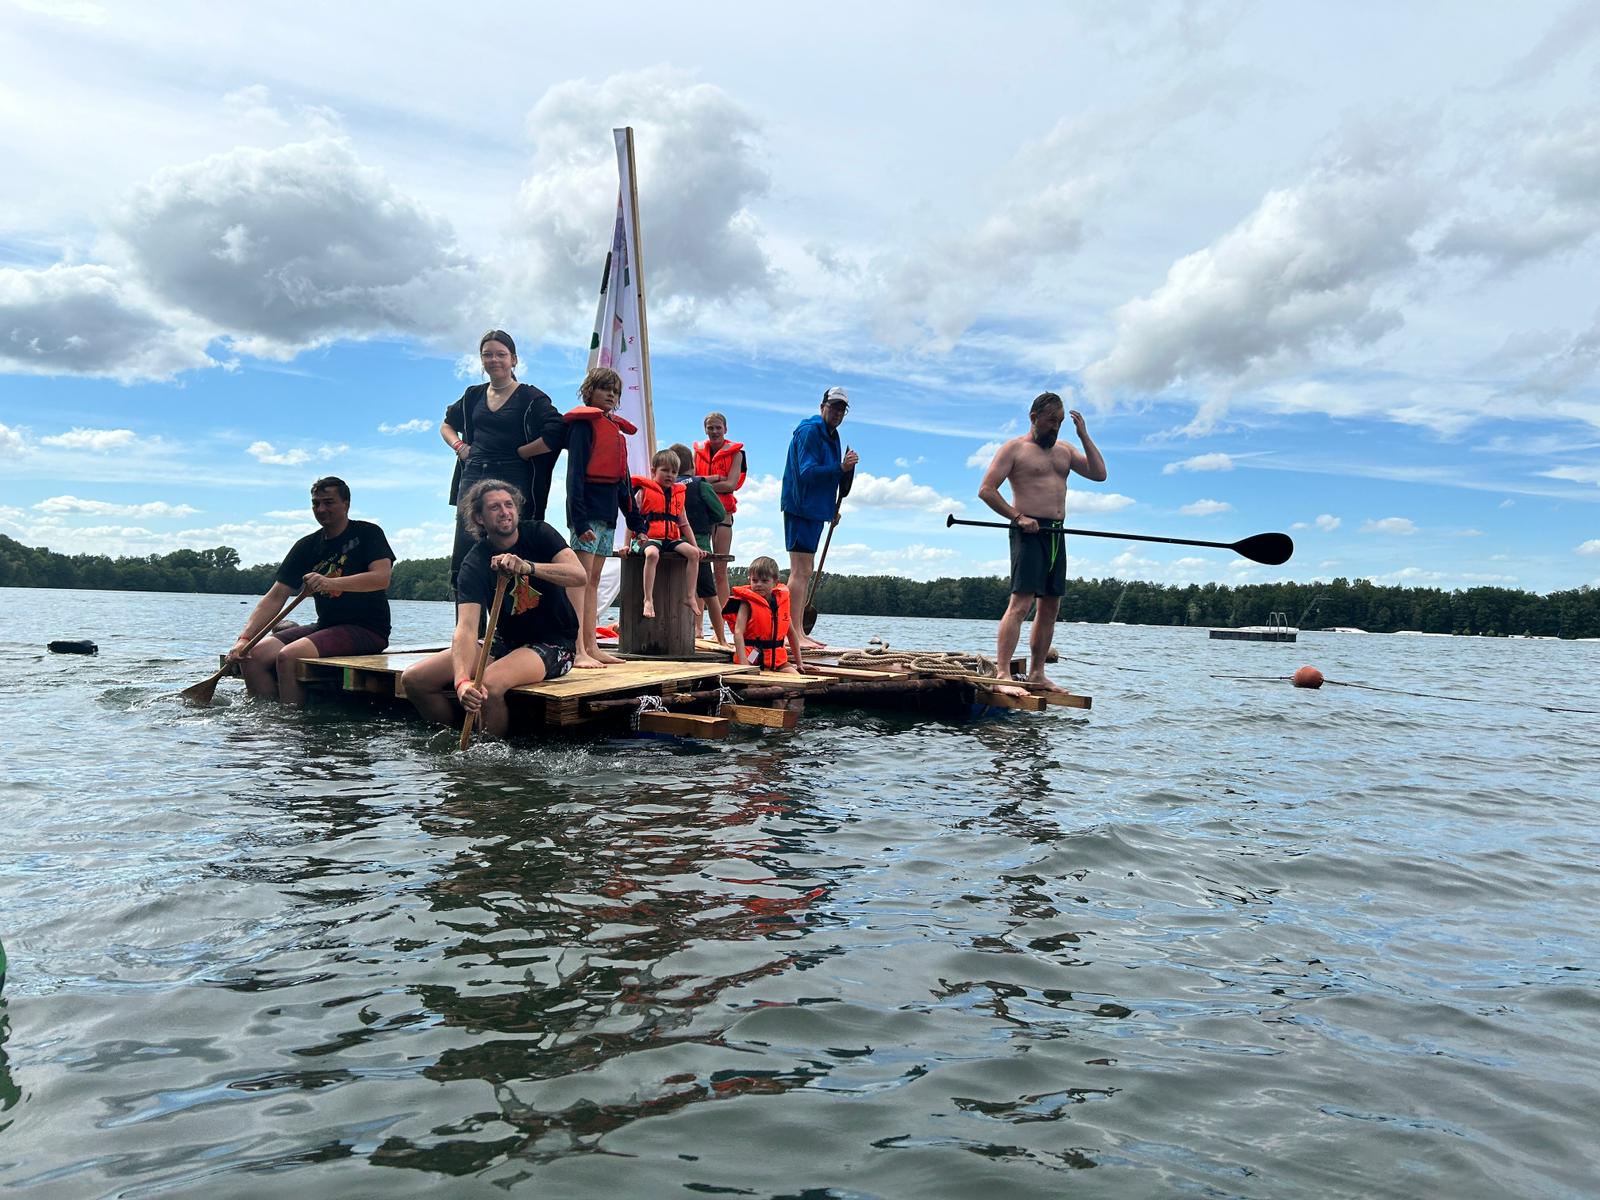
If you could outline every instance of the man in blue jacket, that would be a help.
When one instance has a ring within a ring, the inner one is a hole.
[[[815,554],[824,526],[839,520],[839,504],[859,459],[855,451],[841,448],[838,429],[848,410],[848,398],[844,388],[835,386],[825,390],[818,415],[805,419],[795,428],[787,456],[781,494],[786,546],[790,559],[789,592],[798,610],[808,604]],[[802,635],[802,649],[820,648],[822,643]]]

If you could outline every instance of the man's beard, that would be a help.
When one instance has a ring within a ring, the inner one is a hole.
[[[1057,443],[1059,432],[1034,432],[1030,434],[1031,438],[1040,448],[1048,451]]]

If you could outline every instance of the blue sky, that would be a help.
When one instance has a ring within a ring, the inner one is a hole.
[[[449,455],[434,429],[472,374],[476,334],[494,324],[518,336],[523,376],[566,405],[577,383],[616,194],[610,128],[636,127],[658,433],[689,441],[707,409],[722,410],[752,456],[734,547],[741,560],[779,549],[776,487],[789,431],[836,382],[854,398],[843,435],[862,455],[861,477],[829,556],[832,568],[923,577],[1001,571],[1003,535],[944,529],[944,514],[987,517],[974,492],[993,446],[1024,429],[1029,400],[1049,387],[1083,410],[1109,464],[1105,484],[1073,483],[1070,522],[1092,528],[1224,541],[1281,528],[1299,547],[1285,567],[1259,567],[1222,552],[1076,539],[1072,572],[1178,583],[1345,577],[1450,588],[1489,583],[1541,591],[1600,583],[1600,95],[1600,8],[1579,3],[1292,6],[1242,3],[813,6],[794,17],[730,5],[610,6],[606,16],[455,6],[165,5],[126,13],[90,0],[0,0],[0,153],[0,533],[66,552],[144,553],[233,544],[249,562],[275,560],[310,523],[305,490],[321,472],[350,480],[357,514],[382,522],[403,558],[447,552]]]

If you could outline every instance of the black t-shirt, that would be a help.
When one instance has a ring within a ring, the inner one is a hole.
[[[514,578],[506,592],[496,632],[496,639],[512,649],[541,642],[575,650],[579,621],[563,587],[529,575]],[[531,563],[550,563],[568,545],[558,531],[542,521],[526,521],[520,524],[516,545],[501,551],[486,540],[476,542],[462,563],[457,578],[457,601],[480,605],[486,613],[494,598],[496,579],[489,566],[490,559],[501,553],[512,553]]]
[[[320,529],[300,539],[291,549],[278,570],[276,580],[298,592],[303,585],[303,575],[314,572],[334,578],[367,572],[374,560],[396,558],[380,526],[370,522],[352,519],[341,534],[331,539],[325,537]],[[324,626],[351,624],[361,626],[387,636],[391,626],[389,606],[385,590],[365,592],[339,592],[314,596],[318,623]]]

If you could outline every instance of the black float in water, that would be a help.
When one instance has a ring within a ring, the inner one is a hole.
[[[99,652],[97,644],[91,640],[85,639],[53,640],[46,645],[50,653],[64,654],[95,655]]]

